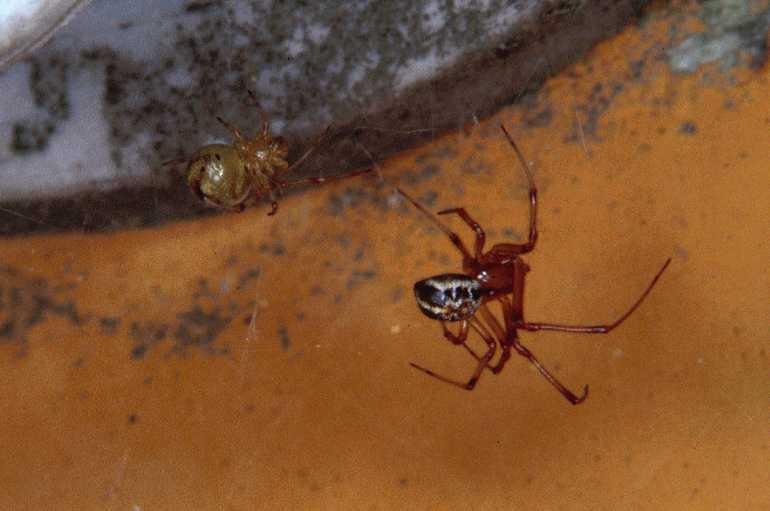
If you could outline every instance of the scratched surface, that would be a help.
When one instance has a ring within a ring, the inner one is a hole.
[[[473,394],[449,387],[409,368],[410,360],[461,378],[471,373],[472,359],[442,339],[439,325],[420,315],[411,295],[412,282],[433,274],[459,270],[459,260],[449,241],[375,177],[346,181],[287,197],[275,218],[265,217],[266,207],[152,229],[93,235],[53,235],[3,240],[0,265],[0,481],[1,509],[651,509],[766,509],[770,508],[768,353],[770,305],[768,186],[770,73],[759,56],[737,52],[731,66],[717,60],[677,75],[665,52],[694,34],[711,35],[698,10],[651,15],[547,83],[541,90],[487,120],[382,164],[382,174],[434,210],[462,204],[486,227],[489,241],[519,241],[526,230],[526,184],[497,125],[506,124],[533,166],[541,198],[539,247],[531,255],[525,310],[529,320],[590,323],[612,320],[635,299],[664,260],[672,255],[672,265],[640,309],[610,336],[522,333],[523,341],[573,390],[590,383],[591,394],[585,404],[573,408],[521,359],[514,358],[500,376],[484,375]],[[450,225],[468,235],[456,219]]]

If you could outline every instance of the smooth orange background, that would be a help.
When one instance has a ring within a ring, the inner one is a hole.
[[[532,164],[541,197],[539,247],[530,255],[525,314],[532,320],[590,324],[614,319],[630,305],[669,255],[674,262],[641,308],[609,336],[522,333],[523,342],[573,391],[589,383],[592,393],[584,404],[573,408],[521,358],[514,358],[500,376],[485,374],[472,394],[440,383],[408,367],[411,360],[460,379],[471,373],[474,361],[442,339],[439,325],[420,314],[410,293],[413,282],[433,274],[461,269],[455,249],[425,218],[397,198],[390,186],[372,178],[334,183],[285,198],[276,217],[266,218],[267,207],[149,230],[90,235],[64,234],[2,240],[3,325],[15,319],[13,332],[0,343],[0,487],[0,509],[741,509],[770,509],[770,366],[767,353],[770,330],[769,228],[770,92],[767,69],[724,76],[709,69],[695,76],[673,76],[656,54],[654,36],[664,25],[629,29],[548,83],[529,101],[381,165],[386,180],[404,187],[434,210],[464,205],[487,230],[489,241],[510,241],[526,233],[526,184],[497,125],[505,123]],[[646,62],[643,76],[632,77],[630,47]],[[536,127],[525,123],[540,111],[551,120]],[[455,218],[446,220],[467,239],[469,232]]]

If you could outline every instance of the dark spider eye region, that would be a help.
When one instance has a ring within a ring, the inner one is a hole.
[[[414,286],[414,291],[417,303],[421,311],[427,316],[433,319],[438,319],[446,321],[458,321],[466,319],[472,316],[481,304],[481,287],[478,281],[466,275],[460,274],[442,274],[417,282]]]

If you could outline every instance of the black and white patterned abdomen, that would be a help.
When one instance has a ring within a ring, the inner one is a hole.
[[[481,304],[482,296],[480,282],[464,274],[442,274],[417,282],[414,286],[414,292],[418,306],[425,315],[433,319],[448,321],[458,321],[467,319],[473,315]]]

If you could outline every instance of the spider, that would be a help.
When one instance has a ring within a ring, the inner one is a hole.
[[[246,205],[257,201],[266,194],[271,200],[271,209],[267,215],[274,215],[278,208],[276,194],[280,195],[285,188],[309,184],[320,184],[329,181],[364,175],[374,169],[369,168],[338,176],[310,178],[289,182],[280,181],[279,177],[296,169],[315,151],[321,146],[330,129],[325,130],[318,139],[300,158],[290,165],[287,161],[288,146],[284,139],[270,135],[268,116],[257,100],[253,92],[247,91],[260,116],[262,125],[261,132],[251,139],[244,137],[238,129],[221,118],[215,117],[234,137],[233,144],[213,144],[202,147],[190,157],[166,161],[164,165],[187,161],[186,177],[188,185],[196,196],[207,204],[238,212],[244,211]]]
[[[518,330],[536,332],[540,330],[579,333],[609,333],[621,324],[640,306],[669,264],[671,259],[667,260],[635,303],[615,321],[609,324],[585,326],[530,322],[525,320],[523,315],[525,277],[530,267],[519,257],[534,250],[538,236],[536,223],[537,213],[537,190],[524,156],[502,124],[501,129],[516,154],[528,181],[530,205],[528,240],[523,244],[497,243],[485,252],[485,231],[463,208],[453,208],[440,211],[439,215],[456,214],[475,232],[475,244],[473,252],[469,251],[459,237],[436,217],[401,189],[396,190],[441,229],[462,255],[462,273],[446,273],[421,280],[414,285],[414,292],[418,306],[425,315],[441,322],[444,337],[453,344],[463,346],[479,363],[467,382],[451,379],[414,363],[409,364],[414,368],[442,381],[468,390],[474,389],[485,367],[495,375],[502,371],[513,350],[526,359],[573,405],[582,403],[588,395],[588,384],[584,388],[582,394],[577,396],[556,379],[541,363],[530,350],[520,342]],[[488,346],[483,356],[478,354],[466,344],[469,328],[478,333]],[[488,306],[491,301],[499,301],[503,316],[502,323],[493,315]],[[459,331],[456,335],[447,326],[447,322],[459,322]],[[501,355],[496,364],[490,364],[499,344]]]

